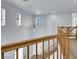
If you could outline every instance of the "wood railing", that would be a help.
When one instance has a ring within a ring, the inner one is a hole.
[[[59,40],[60,48],[60,52],[61,50],[64,56],[65,54],[64,58],[69,59],[70,59],[70,53],[69,44],[69,40],[70,38],[68,37],[75,37],[76,40],[77,38],[77,26],[73,27],[73,26],[66,27],[62,26],[63,27],[58,27]],[[66,32],[67,33],[67,37],[65,36],[63,41],[63,38],[62,40],[63,36],[59,34],[63,33]],[[63,51],[64,49],[64,53]],[[75,33],[75,34],[74,35],[74,33]],[[61,59],[61,58],[60,57],[60,59]]]
[[[64,32],[66,31],[61,31],[59,28],[58,33],[57,35],[52,35],[38,38],[31,39],[18,42],[14,43],[11,43],[4,45],[1,46],[1,58],[4,59],[4,56],[5,52],[12,51],[12,50],[16,50],[16,59],[18,59],[18,55],[19,57],[18,53],[18,49],[25,47],[27,47],[27,59],[31,59],[29,57],[30,53],[29,55],[29,46],[34,45],[35,43],[36,47],[36,51],[35,49],[36,53],[36,56],[35,54],[36,58],[37,59],[38,59],[38,46],[39,48],[38,43],[40,43],[41,41],[42,45],[42,59],[46,59],[45,56],[46,52],[45,54],[44,43],[46,41],[48,41],[48,50],[47,48],[48,52],[47,54],[48,58],[49,59],[50,59],[50,48],[51,50],[50,44],[50,40],[52,40],[53,46],[52,44],[53,49],[52,47],[52,52],[53,56],[52,59],[55,59],[54,54],[54,49],[55,49],[54,45],[55,47],[54,42],[56,39],[57,43],[57,49],[56,47],[57,51],[57,59],[59,58],[59,46],[60,48],[60,59],[61,59],[61,54],[63,54],[63,59],[69,59],[68,50],[68,46],[69,48],[68,43],[68,33]]]

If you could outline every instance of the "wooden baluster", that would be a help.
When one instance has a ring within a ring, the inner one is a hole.
[[[65,48],[63,51],[63,59],[65,59]]]
[[[64,38],[62,34],[61,43],[61,59],[62,59],[63,49],[63,45],[64,47],[63,42],[63,38]]]
[[[54,59],[54,38],[53,40],[53,59]]]
[[[29,46],[27,46],[27,59],[29,59]]]
[[[43,47],[42,51],[43,51],[42,59],[44,59],[44,41],[43,43]]]
[[[63,47],[63,35],[61,35],[61,40],[60,38],[61,43],[60,50],[60,59],[62,59],[62,55],[63,49],[62,51]]]
[[[65,47],[65,43],[64,36],[62,36],[62,51],[63,59],[64,59],[65,53],[65,49],[64,51]]]
[[[62,51],[63,51],[62,55],[63,53],[63,59],[64,59],[64,55],[65,57],[64,53],[64,49],[65,45],[64,45],[65,41],[64,40],[64,35],[62,38],[63,42],[62,40],[64,47],[63,45]]]
[[[77,39],[77,25],[76,27],[76,41]]]
[[[16,49],[16,59],[18,59],[18,49]]]
[[[68,45],[68,54],[67,52],[68,56],[68,59],[70,59],[70,54],[69,43],[69,27],[68,30],[68,35],[65,37],[68,39],[66,39],[68,43],[67,47]]]
[[[61,33],[59,29],[60,29],[59,27],[58,32],[59,36],[58,34],[59,41],[60,49],[60,59],[61,59],[61,34],[59,33]],[[63,28],[63,27],[62,26],[62,28]]]
[[[50,40],[48,40],[48,59],[50,59]]]
[[[61,39],[61,59],[62,59],[62,54],[64,58],[64,50],[65,44],[64,46],[65,41],[64,40],[64,36],[62,34]]]
[[[38,59],[38,47],[36,42],[36,59]]]
[[[63,38],[65,42],[64,43],[64,59],[66,59],[66,39],[64,35],[64,38]]]
[[[2,52],[1,55],[1,59],[4,59],[4,52]]]
[[[61,59],[61,35],[59,33],[59,37],[60,45],[60,59]]]
[[[57,59],[58,59],[58,36],[57,38]]]

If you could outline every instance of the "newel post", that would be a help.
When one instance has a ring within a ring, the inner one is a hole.
[[[67,32],[64,38],[65,42],[65,59],[70,59],[69,48],[69,29],[68,27]]]

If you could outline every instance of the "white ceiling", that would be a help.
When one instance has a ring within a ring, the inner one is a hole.
[[[58,13],[68,13],[71,12],[69,13],[76,12],[77,8],[77,1],[75,0],[30,0],[26,1],[22,0],[5,0],[8,2],[26,11],[32,14],[34,14],[35,11],[37,14],[45,14]]]

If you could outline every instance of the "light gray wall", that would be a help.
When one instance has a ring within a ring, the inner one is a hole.
[[[5,44],[11,42],[16,42],[16,39],[18,41],[19,40],[23,40],[31,37],[32,31],[32,15],[31,15],[28,13],[23,11],[12,5],[8,3],[3,0],[1,2],[1,7],[5,9],[6,9],[6,26],[1,26],[1,44]],[[16,23],[16,13],[20,13],[22,16],[22,25],[21,26],[17,26]]]
[[[46,23],[50,25],[47,25],[47,31],[48,34],[56,34],[57,32],[57,26],[68,26],[72,25],[72,14],[60,14],[56,15],[50,15],[46,17],[47,21],[48,22]]]
[[[35,31],[33,35],[36,37],[37,35],[37,37],[40,36],[49,35],[53,34],[57,34],[57,26],[63,26],[61,25],[65,26],[69,26],[72,25],[72,13],[68,13],[70,14],[58,14],[44,15],[40,15],[40,25],[38,27],[38,31]]]
[[[5,9],[6,9],[6,26],[1,26],[1,43],[2,45],[7,43],[16,42],[20,40],[25,40],[29,38],[31,38],[32,34],[31,36],[32,32],[32,26],[33,28],[32,23],[32,15],[27,12],[26,12],[22,10],[21,10],[15,6],[10,4],[10,3],[5,2],[7,1],[2,0],[1,3],[1,7]],[[16,23],[16,13],[20,13],[22,16],[22,25],[21,26],[17,26]],[[5,53],[5,59],[14,59],[14,53],[13,52],[15,51],[10,51],[12,52]],[[25,51],[25,53],[26,53],[26,52]]]

